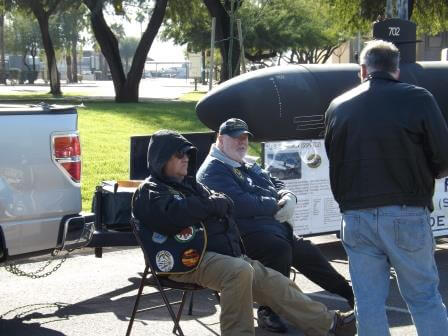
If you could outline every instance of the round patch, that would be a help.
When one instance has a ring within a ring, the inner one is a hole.
[[[181,243],[185,243],[192,240],[196,234],[196,229],[192,226],[185,228],[178,234],[174,236],[174,237],[176,241]]]
[[[193,249],[187,249],[187,250],[183,252],[181,259],[182,260],[182,264],[186,266],[187,267],[194,267],[198,264],[200,259],[200,255],[197,250]]]
[[[155,232],[154,232],[152,236],[152,241],[159,244],[163,244],[167,239],[168,237],[159,233]]]
[[[307,158],[307,165],[311,168],[315,168],[319,167],[322,161],[320,155],[316,154],[310,154]]]
[[[171,253],[165,250],[162,250],[157,253],[155,257],[156,261],[156,264],[160,271],[164,272],[168,272],[173,268],[174,264],[174,259]]]

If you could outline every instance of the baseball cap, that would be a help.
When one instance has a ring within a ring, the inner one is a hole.
[[[253,136],[253,135],[248,129],[248,125],[243,120],[236,118],[231,118],[221,124],[219,128],[219,134],[222,135],[227,135],[233,137],[237,137],[241,135],[242,134],[247,134],[251,136]]]

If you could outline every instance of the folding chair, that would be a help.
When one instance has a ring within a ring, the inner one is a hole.
[[[291,278],[291,272],[292,274],[292,278],[291,280],[294,282],[295,282],[297,274],[299,273],[295,268],[291,267],[290,270],[290,278]]]
[[[193,306],[193,291],[205,289],[204,287],[194,284],[177,282],[169,279],[165,276],[156,275],[155,269],[149,256],[149,252],[145,247],[144,242],[148,244],[152,243],[148,233],[145,238],[145,233],[144,229],[140,227],[140,222],[136,219],[132,218],[130,222],[137,241],[143,252],[145,260],[145,267],[140,284],[133,310],[127,329],[126,336],[130,335],[136,313],[145,311],[152,308],[137,311],[140,299],[145,285],[149,285],[155,287],[161,295],[165,305],[174,323],[174,326],[172,332],[175,334],[179,333],[180,336],[185,336],[179,324],[186,298],[188,293],[191,292],[191,296],[189,310],[188,314],[191,315]],[[182,297],[177,314],[175,314],[171,304],[168,299],[165,290],[183,290]],[[147,278],[149,273],[151,273],[151,277]]]

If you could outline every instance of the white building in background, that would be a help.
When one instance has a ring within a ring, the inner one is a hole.
[[[438,61],[442,60],[442,50],[448,47],[448,32],[444,32],[434,36],[424,35],[418,38],[421,42],[417,42],[416,47],[416,61]],[[357,56],[363,47],[363,41],[358,42],[358,38],[354,38],[344,43],[335,51],[330,59],[327,63],[358,63]],[[448,59],[444,59],[444,61],[448,61]]]

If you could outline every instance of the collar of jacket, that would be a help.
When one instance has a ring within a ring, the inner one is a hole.
[[[217,159],[227,165],[228,165],[233,168],[238,168],[242,166],[240,163],[231,159],[224,153],[218,148],[217,148],[215,144],[212,144],[210,151],[210,156],[211,156]]]
[[[196,188],[196,183],[197,183],[195,178],[190,176],[185,176],[183,180],[180,182],[172,178],[170,178],[165,176],[159,177],[156,175],[151,175],[150,177],[145,180],[149,182],[151,178],[155,179],[178,191],[185,188],[189,189],[190,191],[194,191]]]
[[[380,79],[393,81],[397,82],[401,82],[400,81],[395,79],[390,73],[383,71],[375,71],[377,72],[370,73],[365,80],[366,81],[374,79]]]

